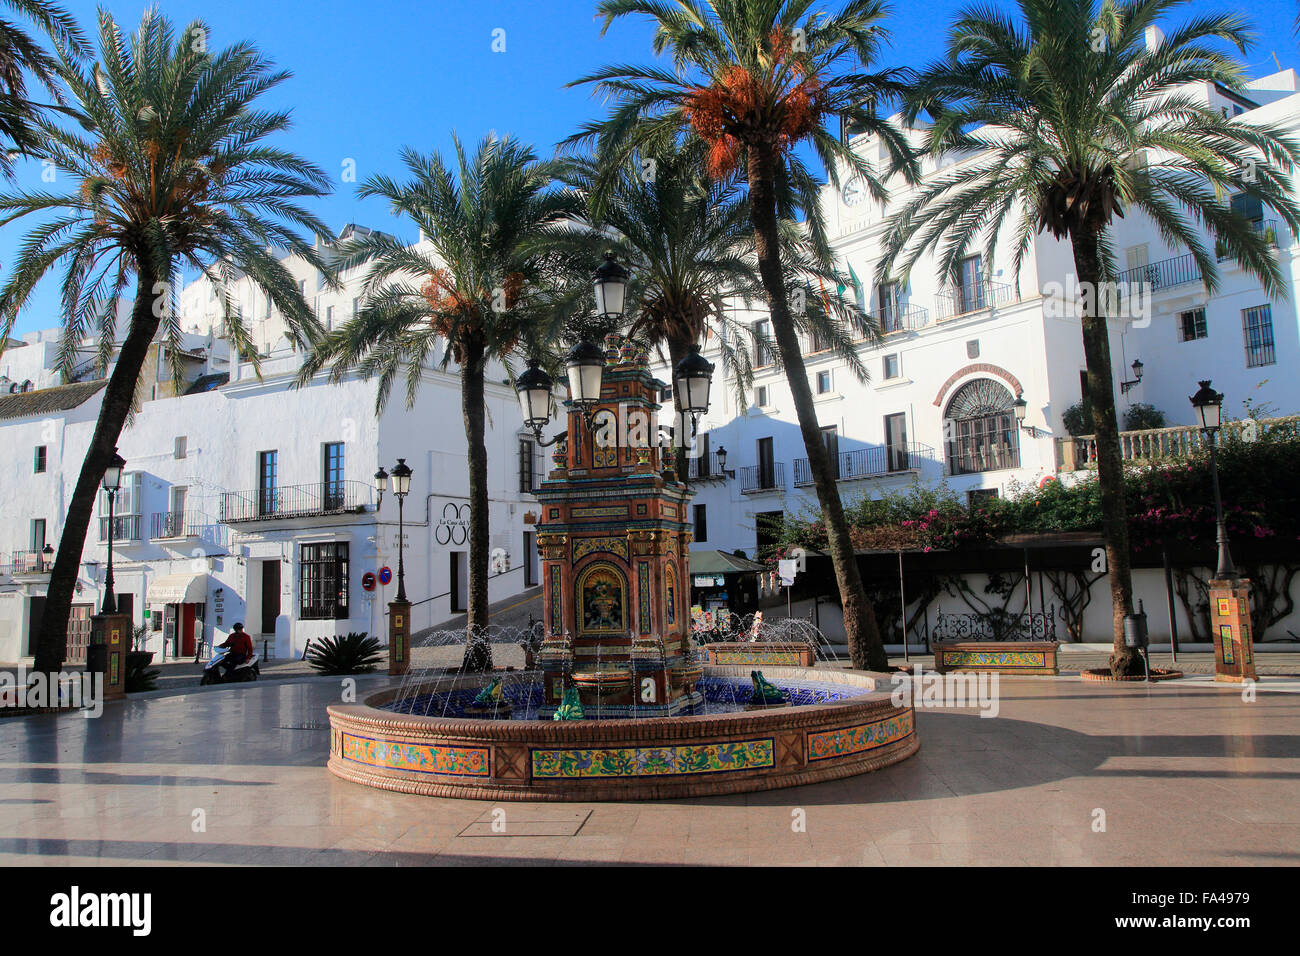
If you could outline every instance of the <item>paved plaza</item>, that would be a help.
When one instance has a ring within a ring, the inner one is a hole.
[[[1254,702],[1244,702],[1240,690],[1199,677],[1155,686],[1096,684],[1065,678],[1003,678],[997,718],[981,719],[975,709],[918,710],[921,752],[901,764],[865,776],[800,788],[735,796],[620,804],[495,803],[427,798],[377,791],[338,780],[325,770],[328,742],[325,706],[340,698],[338,679],[316,678],[211,688],[109,704],[100,720],[54,715],[0,720],[0,863],[144,865],[174,864],[471,865],[485,862],[764,865],[998,864],[1241,865],[1300,863],[1300,681],[1264,676]],[[361,696],[388,683],[386,675],[358,679]]]

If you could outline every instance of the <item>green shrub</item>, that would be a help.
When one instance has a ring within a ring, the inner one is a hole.
[[[315,641],[307,652],[307,662],[316,670],[323,674],[332,675],[370,673],[382,658],[381,648],[378,640],[367,636],[367,632],[352,632],[345,636],[328,637]]]
[[[1094,430],[1091,406],[1085,401],[1080,401],[1066,408],[1062,415],[1063,424],[1067,432],[1072,436],[1078,436],[1092,434]]]
[[[1166,419],[1164,413],[1151,404],[1138,402],[1130,405],[1124,416],[1124,429],[1130,431],[1166,428]]]
[[[126,693],[135,693],[156,690],[156,681],[160,674],[159,670],[150,667],[153,655],[151,652],[131,651],[126,656],[125,689]]]

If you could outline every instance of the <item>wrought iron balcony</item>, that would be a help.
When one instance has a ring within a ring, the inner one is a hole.
[[[211,523],[208,516],[189,511],[154,513],[151,517],[150,539],[170,539],[192,537],[202,537],[204,528]]]
[[[749,495],[771,493],[782,490],[785,488],[784,464],[777,462],[770,469],[759,466],[751,466],[740,469],[741,487],[741,493]]]
[[[1018,300],[1015,288],[1009,284],[986,281],[982,281],[970,285],[962,286],[950,292],[936,294],[936,318],[942,320],[986,310],[1013,303]]]
[[[839,481],[851,481],[883,476],[916,469],[924,461],[933,460],[935,450],[930,446],[920,443],[911,442],[898,446],[880,446],[842,451],[832,459],[833,476]],[[811,487],[814,483],[808,458],[795,459],[794,482],[795,487]]]
[[[7,573],[14,575],[22,574],[43,573],[48,570],[45,566],[43,552],[39,550],[19,550],[11,552]]]
[[[1119,284],[1130,287],[1145,286],[1149,291],[1153,292],[1193,282],[1200,282],[1202,278],[1200,269],[1191,253],[1163,260],[1126,270],[1119,274]]]
[[[224,493],[220,496],[218,520],[223,523],[232,523],[360,512],[373,503],[373,486],[367,482],[351,481],[338,481],[285,486]]]
[[[706,456],[702,455],[692,457],[688,455],[686,462],[686,471],[685,480],[689,482],[716,481],[725,481],[728,476],[724,472],[721,461],[716,450]]]
[[[113,519],[113,541],[118,542],[132,542],[141,540],[141,526],[140,515],[115,515]],[[99,528],[98,539],[100,543],[106,543],[109,539],[109,518],[102,515],[99,519]]]
[[[906,331],[917,331],[932,324],[929,311],[921,306],[909,305],[886,308],[868,315],[868,319],[878,325],[882,333],[886,335]],[[853,330],[852,341],[856,344],[868,341],[868,336],[860,330]]]

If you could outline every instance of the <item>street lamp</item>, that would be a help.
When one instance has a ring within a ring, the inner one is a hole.
[[[1036,438],[1038,435],[1038,429],[1034,426],[1029,426],[1025,425],[1025,421],[1028,405],[1022,394],[1016,396],[1016,399],[1010,404],[1019,428],[1029,433]]]
[[[1125,394],[1133,387],[1141,382],[1143,373],[1143,364],[1140,360],[1135,359],[1131,366],[1134,377],[1132,380],[1124,381],[1120,381],[1121,394]]]
[[[529,358],[528,367],[516,380],[516,389],[525,425],[532,430],[539,445],[545,447],[554,444],[564,433],[558,434],[549,441],[542,440],[542,428],[550,421],[554,381],[545,370],[540,367],[540,360],[536,358]]]
[[[719,473],[725,477],[735,477],[735,471],[726,469],[726,464],[728,453],[725,447],[720,445],[716,452]]]
[[[47,543],[42,550],[42,556],[43,570],[47,572],[51,570],[54,560],[54,550],[51,545]]]
[[[1222,410],[1223,394],[1214,391],[1209,380],[1198,382],[1200,387],[1196,394],[1189,398],[1199,417],[1199,426],[1207,438],[1217,526],[1218,561],[1217,578],[1223,580],[1236,580],[1238,576],[1230,554],[1221,498],[1216,455],[1216,437],[1222,423]]]
[[[629,271],[617,263],[613,252],[605,252],[604,261],[595,271],[593,279],[597,315],[608,321],[616,321],[622,317],[625,307],[626,293],[630,277]]]
[[[377,511],[382,504],[382,499],[389,480],[389,473],[381,466],[373,477],[374,485],[378,498],[376,506]]]
[[[709,405],[709,396],[714,366],[700,354],[700,345],[691,343],[688,353],[678,364],[674,370],[674,395],[681,414],[690,417],[693,438],[697,429],[699,416],[707,412]]]
[[[397,602],[408,602],[404,586],[404,518],[403,511],[404,499],[409,492],[412,472],[411,468],[405,464],[405,458],[399,458],[390,476],[391,490],[398,500],[399,504],[399,553],[398,586],[396,597]]]
[[[113,543],[115,536],[115,497],[120,488],[123,471],[126,463],[115,447],[111,458],[103,476],[102,485],[109,497],[108,543],[105,594],[101,609],[101,615],[117,614],[117,609],[114,591],[113,564]]]

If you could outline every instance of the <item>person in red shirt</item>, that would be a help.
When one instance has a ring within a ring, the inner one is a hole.
[[[233,669],[253,657],[254,649],[252,639],[242,628],[242,623],[236,621],[229,636],[219,647],[229,648],[229,653],[220,665],[228,676]]]

